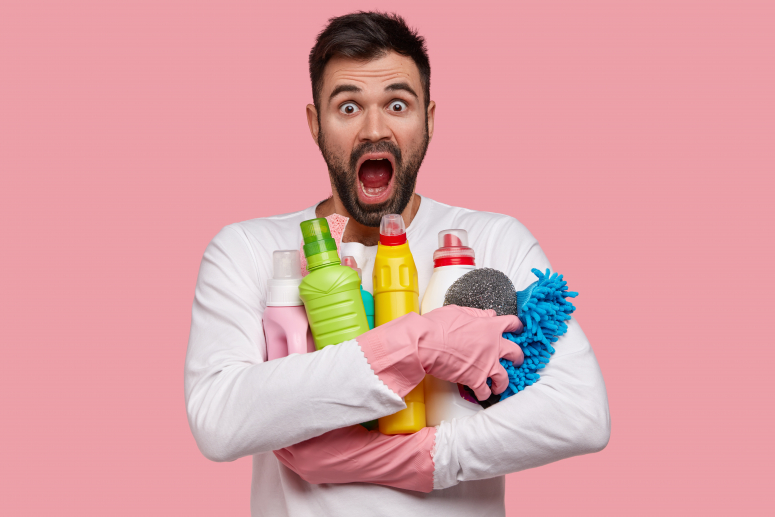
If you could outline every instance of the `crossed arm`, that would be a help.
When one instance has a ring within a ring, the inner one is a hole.
[[[202,261],[192,316],[192,327],[186,363],[186,400],[190,425],[200,450],[209,458],[220,462],[266,451],[277,451],[277,457],[310,483],[364,481],[417,490],[443,489],[462,481],[488,478],[603,449],[608,440],[610,425],[604,382],[590,346],[576,320],[569,322],[569,331],[556,345],[557,352],[542,373],[540,383],[478,414],[408,436],[387,437],[349,426],[391,414],[405,407],[400,397],[402,393],[380,368],[372,368],[368,343],[352,340],[311,354],[291,356],[269,362],[263,360],[264,339],[261,324],[262,307],[258,305],[263,286],[254,259],[239,228],[227,227],[211,242]],[[326,447],[333,447],[326,463],[304,462],[305,452]],[[371,471],[357,460],[368,452]],[[334,438],[345,435],[348,448]]]

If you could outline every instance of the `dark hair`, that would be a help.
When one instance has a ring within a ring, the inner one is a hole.
[[[309,56],[309,68],[314,104],[319,111],[320,94],[322,89],[323,73],[327,62],[336,55],[352,58],[367,60],[378,58],[391,51],[410,57],[418,67],[424,94],[426,110],[430,101],[430,65],[424,38],[418,35],[416,30],[410,29],[402,17],[394,13],[368,12],[360,11],[329,19],[328,24],[318,36]]]

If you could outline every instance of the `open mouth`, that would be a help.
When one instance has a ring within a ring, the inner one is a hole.
[[[357,176],[358,180],[358,194],[359,198],[363,203],[372,204],[381,203],[389,199],[392,192],[394,164],[392,154],[388,152],[381,153],[370,153],[362,156],[358,163],[358,172]]]

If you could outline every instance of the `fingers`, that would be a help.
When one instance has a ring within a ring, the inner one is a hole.
[[[481,401],[485,400],[490,397],[491,393],[492,393],[490,387],[486,383],[486,379],[484,379],[482,383],[477,386],[470,386],[478,400]]]
[[[520,333],[523,329],[523,324],[517,316],[511,315],[502,316],[496,317],[494,321],[497,321],[500,326],[501,324],[502,333],[509,332]]]
[[[524,355],[522,349],[516,343],[504,338],[500,338],[500,351],[499,356],[512,362],[516,366],[520,366],[524,360]]]
[[[274,454],[281,463],[292,470],[293,470],[293,458],[294,458],[292,453],[286,449],[281,449],[273,451]]]
[[[498,395],[502,393],[506,390],[509,385],[509,380],[508,375],[505,369],[500,364],[496,364],[493,368],[489,374],[489,376],[492,380],[492,393]]]

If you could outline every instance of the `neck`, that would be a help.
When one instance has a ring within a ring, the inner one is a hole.
[[[376,245],[379,241],[379,228],[364,226],[354,219],[343,206],[335,191],[331,197],[322,202],[316,208],[316,217],[326,217],[335,213],[349,218],[342,240],[342,242],[358,242],[366,246],[371,246]],[[407,229],[416,215],[420,205],[421,199],[417,194],[413,193],[411,200],[401,214]]]

